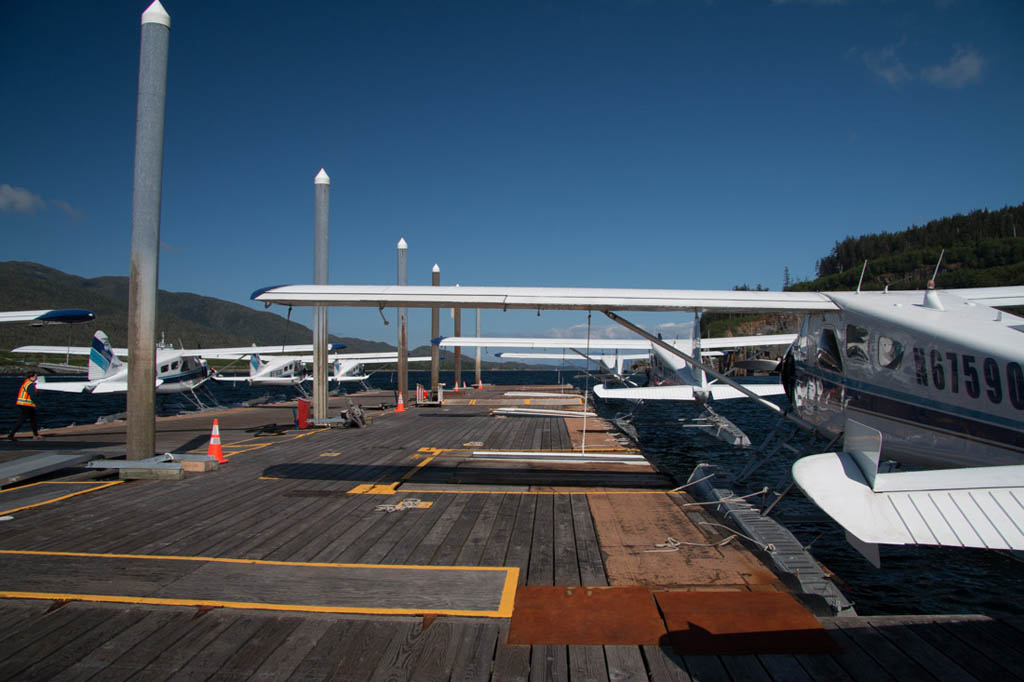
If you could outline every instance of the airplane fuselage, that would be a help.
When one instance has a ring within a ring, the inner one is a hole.
[[[830,294],[841,310],[806,315],[798,339],[788,351],[783,370],[785,387],[796,412],[828,437],[843,432],[847,416],[883,432],[883,456],[909,464],[928,466],[988,466],[1024,463],[1024,323],[1023,319],[949,294],[931,294],[942,308],[926,305],[919,294],[873,292]]]

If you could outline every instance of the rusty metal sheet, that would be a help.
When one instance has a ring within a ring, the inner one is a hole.
[[[666,632],[664,623],[649,590],[642,587],[595,587],[527,586],[518,588],[508,634],[508,644],[553,645],[657,645]]]

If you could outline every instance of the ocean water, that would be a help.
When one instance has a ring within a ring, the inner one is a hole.
[[[837,575],[842,587],[861,615],[895,614],[983,613],[993,615],[1024,614],[1024,562],[1008,554],[983,550],[916,547],[881,547],[882,569],[876,570],[846,543],[842,531],[796,490],[786,496],[773,512],[820,561]],[[747,455],[693,428],[686,428],[681,421],[700,415],[696,407],[668,401],[647,403],[633,412],[633,422],[645,452],[658,466],[683,482],[699,461],[710,461],[734,473],[742,470]],[[99,418],[125,411],[124,395],[93,396],[39,392],[39,424],[44,428],[96,422]],[[756,445],[773,425],[776,417],[748,400],[716,402],[714,410],[740,426]],[[285,400],[297,397],[293,389],[214,384],[198,392],[205,405],[227,406],[262,397]],[[585,390],[589,385],[588,380],[571,371],[484,371],[484,383],[500,385],[531,385],[569,382]],[[793,455],[778,455],[752,476],[748,490],[760,489],[762,485],[775,486],[786,479]],[[0,376],[0,426],[6,434],[18,416],[14,401],[21,378]],[[169,415],[194,408],[183,395],[158,396],[158,414]],[[597,401],[592,407],[608,418],[634,409],[629,403]],[[368,381],[372,388],[395,389],[394,372],[377,372]],[[809,452],[819,452],[826,444],[803,436],[795,444]],[[410,371],[410,385],[429,384],[429,371]],[[441,381],[453,384],[453,372],[441,372]],[[474,380],[473,370],[461,374],[468,383]]]

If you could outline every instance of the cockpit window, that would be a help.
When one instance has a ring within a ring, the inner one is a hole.
[[[891,369],[898,369],[901,363],[904,351],[903,346],[900,342],[885,336],[879,336],[878,343],[878,362],[881,367]]]
[[[837,372],[842,372],[842,364],[839,347],[835,331],[834,329],[827,327],[822,329],[819,335],[818,342],[817,359],[820,366],[825,369]]]
[[[868,351],[868,342],[869,336],[866,328],[851,324],[846,326],[846,357],[865,362],[869,360]]]

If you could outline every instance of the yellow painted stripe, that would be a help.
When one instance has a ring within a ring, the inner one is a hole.
[[[684,495],[686,491],[666,490],[586,490],[557,492],[553,491],[503,491],[481,490],[423,490],[402,488],[400,493],[433,494],[484,494],[507,495],[644,495],[671,494]]]
[[[58,600],[76,600],[96,602],[156,605],[221,607],[226,608],[300,612],[362,614],[373,615],[411,615],[430,614],[456,616],[506,618],[511,616],[514,603],[505,604],[507,588],[502,592],[502,601],[497,610],[419,609],[381,608],[279,604],[256,602],[241,602],[195,599],[180,599],[158,598],[112,595],[101,595],[66,593],[48,593],[0,591],[0,598]]]
[[[469,401],[469,405],[471,405],[471,406],[476,404],[476,399],[472,399]]]
[[[67,552],[38,550],[0,550],[0,554],[5,555],[52,556],[95,558],[117,558],[151,560],[193,561],[242,564],[292,566],[348,568],[373,568],[387,570],[401,569],[406,570],[440,571],[447,570],[472,571],[504,571],[513,570],[513,567],[492,566],[468,566],[446,565],[442,566],[424,565],[340,563],[316,562],[300,562],[197,556],[148,555],[110,553]]]
[[[76,496],[86,494],[91,492],[123,483],[125,482],[119,480],[105,483],[93,483],[94,487],[87,490],[83,490],[71,493],[48,500],[5,510],[0,510],[0,514],[12,514],[16,512],[49,504],[70,498]],[[19,488],[13,488],[5,492],[12,490],[16,490]],[[25,488],[30,486],[21,486]],[[83,483],[91,483],[89,482],[80,482]]]

